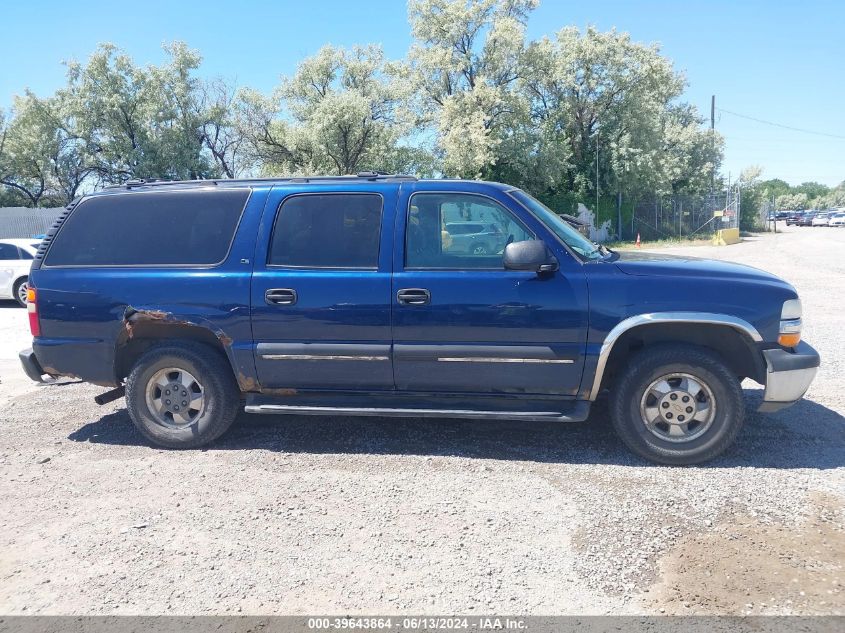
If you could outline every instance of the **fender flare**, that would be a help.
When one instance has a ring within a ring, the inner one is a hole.
[[[589,401],[595,401],[598,396],[606,366],[614,345],[623,334],[633,329],[641,326],[659,323],[681,323],[706,324],[728,326],[746,335],[754,342],[762,342],[762,337],[757,329],[750,323],[738,317],[725,314],[697,312],[659,312],[635,315],[625,319],[612,328],[603,341],[598,357],[593,383],[589,396]]]

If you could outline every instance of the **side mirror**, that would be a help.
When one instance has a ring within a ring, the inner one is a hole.
[[[539,240],[525,240],[527,241],[514,242],[506,246],[503,257],[504,269],[511,270],[530,271],[539,273],[544,272],[555,272],[558,268],[558,261],[548,250],[544,242]]]

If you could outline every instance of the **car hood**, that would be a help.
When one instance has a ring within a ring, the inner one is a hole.
[[[752,280],[770,282],[774,281],[785,284],[781,279],[767,272],[749,266],[722,261],[686,256],[669,255],[636,251],[624,251],[618,253],[619,257],[614,264],[623,272],[630,275],[647,276],[670,276],[722,278]]]

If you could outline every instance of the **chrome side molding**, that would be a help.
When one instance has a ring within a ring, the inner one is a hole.
[[[262,354],[261,358],[267,360],[329,360],[352,361],[385,361],[389,360],[389,356],[366,356],[344,355],[319,355],[297,354]]]
[[[460,362],[483,363],[517,363],[540,364],[573,364],[575,360],[569,359],[553,359],[531,358],[517,358],[495,357],[439,357],[435,360],[439,362]]]

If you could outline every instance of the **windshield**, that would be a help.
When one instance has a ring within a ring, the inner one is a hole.
[[[528,194],[521,190],[514,190],[507,192],[526,207],[549,229],[568,246],[580,256],[590,260],[603,259],[601,248],[589,240],[553,211]]]

